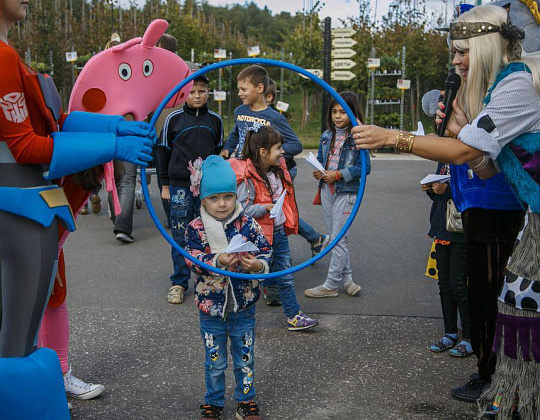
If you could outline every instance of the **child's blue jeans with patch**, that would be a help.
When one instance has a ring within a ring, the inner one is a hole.
[[[256,394],[254,387],[254,358],[255,330],[255,304],[242,312],[231,312],[223,319],[200,312],[200,329],[205,349],[205,380],[207,392],[205,394],[205,403],[223,408],[225,404],[225,372],[228,366],[227,357],[228,337],[231,341],[230,350],[234,365],[234,373],[236,382],[235,393],[235,399],[239,402],[245,402],[253,400]]]
[[[277,285],[281,302],[282,302],[283,309],[288,318],[293,318],[300,310],[300,306],[298,303],[295,292],[294,277],[292,273],[275,279],[267,280],[263,283],[266,286]],[[272,260],[270,272],[276,272],[285,270],[292,266],[292,261],[290,247],[287,235],[283,227],[274,228],[272,248]]]
[[[185,233],[190,222],[200,215],[200,201],[199,197],[194,197],[189,187],[170,186],[170,207],[171,211],[170,216],[170,224],[172,237],[183,249],[186,246]],[[175,286],[179,285],[185,288],[187,291],[191,272],[187,265],[183,256],[173,247],[171,252],[174,271],[170,278],[172,285]]]

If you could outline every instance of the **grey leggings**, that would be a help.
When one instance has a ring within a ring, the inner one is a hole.
[[[37,335],[41,319],[46,306],[56,271],[58,255],[58,228],[56,219],[48,229],[31,220],[0,211],[0,357],[23,357],[31,353],[36,347]]]

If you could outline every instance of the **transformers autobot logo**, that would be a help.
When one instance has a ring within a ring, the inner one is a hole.
[[[2,109],[7,120],[11,122],[18,123],[22,123],[28,117],[28,112],[25,100],[24,93],[17,92],[13,92],[6,95],[0,99],[0,106]]]

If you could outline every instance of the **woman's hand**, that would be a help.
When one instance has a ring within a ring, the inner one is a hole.
[[[164,200],[170,201],[170,190],[168,185],[163,185],[162,187],[161,198]]]
[[[456,135],[460,132],[463,127],[469,123],[466,115],[462,108],[459,106],[458,97],[453,102],[452,111],[451,115],[446,127],[448,131]],[[440,124],[445,116],[444,107],[443,102],[439,102],[439,110],[437,110],[437,116],[435,120],[436,124]]]
[[[274,204],[266,204],[265,207],[267,212],[269,213],[272,209],[274,206]]]
[[[238,254],[236,253],[221,253],[218,258],[218,260],[223,266],[227,267],[232,266],[238,263]]]
[[[322,172],[318,170],[317,170],[313,172],[313,175],[316,180],[321,180],[325,174]]]
[[[260,272],[263,270],[263,266],[262,262],[258,260],[255,256],[246,252],[247,253],[240,253],[240,261],[243,268],[245,270],[251,273],[255,273]]]
[[[323,177],[322,178],[324,182],[329,184],[336,181],[337,179],[337,175],[338,171],[326,171]]]
[[[397,131],[386,129],[373,125],[360,125],[352,128],[353,137],[357,149],[374,149],[395,146]]]
[[[445,192],[448,186],[448,183],[445,183],[435,182],[431,184],[433,192],[438,195],[443,195]]]

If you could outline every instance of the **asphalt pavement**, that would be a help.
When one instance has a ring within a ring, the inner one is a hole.
[[[295,275],[297,295],[303,311],[320,320],[319,327],[307,332],[288,332],[281,307],[268,307],[262,299],[258,304],[255,355],[255,385],[262,414],[267,420],[446,419],[473,419],[476,414],[476,406],[452,400],[449,389],[464,383],[475,368],[475,358],[458,359],[428,351],[429,344],[444,333],[437,283],[424,275],[431,242],[428,238],[430,200],[420,189],[419,179],[434,171],[437,164],[409,156],[381,154],[372,160],[373,167],[359,213],[351,228],[350,249],[354,280],[363,287],[359,296],[349,297],[342,290],[337,298],[311,299],[304,296],[303,290],[324,283],[330,256]],[[68,238],[65,246],[71,328],[70,359],[75,375],[86,381],[105,384],[106,392],[92,401],[73,401],[73,419],[142,420],[197,419],[204,394],[203,346],[199,331],[198,314],[193,302],[192,280],[183,305],[171,305],[166,300],[172,266],[169,247],[152,223],[145,204],[134,215],[134,244],[123,244],[117,241],[107,216],[105,194],[101,192],[104,208],[99,215],[78,216],[78,230]],[[299,159],[299,173],[295,185],[301,216],[321,232],[325,231],[321,208],[311,204],[317,185],[304,159]],[[300,236],[290,237],[294,264],[310,258],[310,247]],[[232,360],[227,381],[226,419],[234,419]],[[164,218],[154,176],[150,188],[156,211]]]

